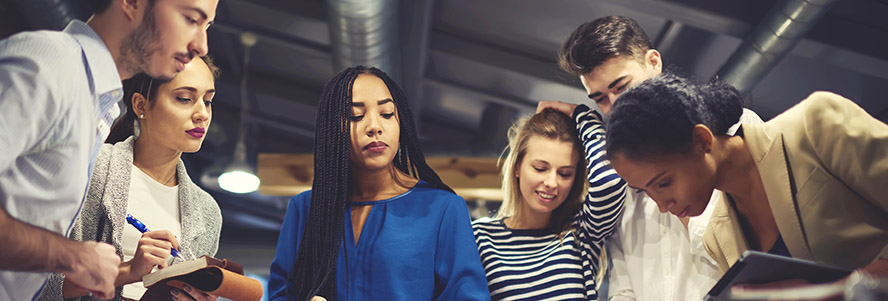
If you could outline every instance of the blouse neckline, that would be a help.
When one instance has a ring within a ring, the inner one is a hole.
[[[387,199],[370,201],[350,202],[349,203],[350,206],[361,205],[372,205],[386,203],[395,201],[403,198],[407,196],[417,189],[420,185],[426,183],[420,179],[416,184],[407,191],[393,197]]]

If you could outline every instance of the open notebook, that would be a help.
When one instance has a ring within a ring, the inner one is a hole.
[[[221,260],[207,256],[203,256],[194,260],[179,263],[143,276],[143,284],[148,289],[141,300],[171,300],[170,289],[174,287],[181,289],[187,284],[196,289],[214,295],[234,300],[260,300],[263,292],[262,284],[258,281],[243,275],[243,269],[241,265],[228,260]]]

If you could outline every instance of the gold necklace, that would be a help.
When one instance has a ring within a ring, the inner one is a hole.
[[[146,170],[134,163],[135,166],[140,169],[143,173],[147,175],[154,180],[166,186],[169,186],[170,182],[172,182],[175,177],[176,177],[177,171],[176,169],[172,174],[169,179],[164,182],[161,182],[160,179],[159,179],[152,175],[147,172]]]

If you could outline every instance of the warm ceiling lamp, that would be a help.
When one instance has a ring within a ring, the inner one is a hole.
[[[247,78],[248,70],[247,68],[249,60],[251,47],[255,45],[257,41],[256,35],[248,32],[241,33],[240,40],[244,47],[244,61],[242,70],[241,93],[242,106],[238,140],[235,149],[232,162],[218,178],[219,187],[224,190],[235,193],[249,193],[257,190],[261,181],[255,174],[253,168],[247,163],[246,158],[245,136],[246,128],[246,116],[248,109]]]

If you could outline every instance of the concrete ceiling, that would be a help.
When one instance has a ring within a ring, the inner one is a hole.
[[[578,80],[556,68],[555,55],[562,41],[580,24],[605,15],[627,15],[637,20],[662,52],[666,65],[702,80],[711,78],[760,20],[768,13],[774,1],[756,0],[707,1],[703,0],[558,0],[536,1],[493,0],[413,0],[392,2],[390,9],[397,11],[398,79],[410,99],[410,104],[418,122],[420,137],[427,155],[497,156],[505,144],[505,129],[517,116],[532,112],[538,100],[559,100],[577,103],[589,103]],[[326,2],[319,0],[220,0],[215,24],[209,31],[210,53],[224,70],[217,84],[213,125],[201,152],[184,156],[192,176],[204,183],[222,205],[227,227],[251,229],[278,229],[287,200],[255,194],[244,196],[223,193],[213,186],[213,177],[230,161],[240,123],[240,80],[245,71],[248,77],[248,111],[246,115],[248,159],[254,161],[258,153],[311,153],[315,110],[322,86],[335,74]],[[817,90],[828,90],[843,94],[883,121],[888,121],[888,18],[888,0],[845,0],[839,2],[753,90],[748,106],[767,120]],[[11,0],[0,1],[0,32],[5,36],[26,28],[14,20],[22,20]],[[243,51],[238,36],[245,31],[258,35],[258,43],[252,50],[248,70],[242,69]]]
[[[773,1],[719,1],[607,0],[601,1],[421,0],[398,2],[397,27],[401,68],[397,79],[411,100],[424,148],[429,155],[497,156],[505,144],[505,131],[513,118],[532,112],[538,100],[560,100],[577,103],[589,101],[577,79],[557,69],[554,56],[565,38],[580,24],[605,15],[627,15],[637,20],[662,52],[666,65],[702,80],[711,78],[773,5]],[[247,121],[252,133],[248,139],[252,158],[257,153],[311,153],[314,111],[323,84],[334,74],[326,3],[318,0],[273,1],[222,0],[219,5],[217,23],[210,32],[211,53],[223,64],[224,75],[216,99],[217,109],[235,111],[240,108],[239,89],[242,50],[237,36],[245,30],[259,35],[259,42],[252,52],[248,75],[251,110]],[[888,22],[882,15],[888,14],[888,1],[848,0],[838,2],[812,30],[754,89],[747,105],[767,120],[817,90],[830,90],[847,96],[884,121],[888,120]],[[216,139],[211,132],[207,141],[217,149],[206,162],[223,162],[232,139]],[[215,119],[221,132],[233,133],[237,123]]]
[[[711,78],[755,24],[771,7],[773,1],[598,1],[422,0],[411,3],[431,3],[432,7],[426,32],[411,32],[417,13],[402,2],[399,9],[400,56],[405,66],[411,61],[411,54],[426,53],[414,63],[421,65],[422,74],[403,73],[399,81],[408,94],[419,92],[411,102],[420,124],[420,133],[430,154],[489,155],[498,153],[498,149],[482,149],[470,144],[496,134],[483,127],[485,111],[509,109],[517,114],[530,113],[536,101],[551,99],[585,103],[584,92],[576,79],[558,70],[555,64],[555,53],[566,36],[581,23],[604,15],[619,14],[634,17],[655,41],[667,64],[700,79]],[[325,4],[321,0],[263,1],[225,0],[220,2],[217,21],[210,34],[211,52],[223,66],[225,72],[217,99],[218,106],[238,110],[241,51],[237,34],[248,30],[259,35],[259,43],[253,51],[249,68],[250,124],[258,129],[251,142],[258,152],[309,152],[314,119],[313,110],[323,84],[334,74]],[[749,106],[767,119],[784,110],[814,90],[832,90],[857,101],[872,114],[885,116],[888,103],[880,96],[888,94],[888,21],[877,16],[888,11],[887,2],[848,0],[839,2],[808,35],[753,91]],[[417,35],[424,35],[426,45],[409,45],[405,41]],[[497,122],[509,123],[501,114],[486,114],[500,118]]]

